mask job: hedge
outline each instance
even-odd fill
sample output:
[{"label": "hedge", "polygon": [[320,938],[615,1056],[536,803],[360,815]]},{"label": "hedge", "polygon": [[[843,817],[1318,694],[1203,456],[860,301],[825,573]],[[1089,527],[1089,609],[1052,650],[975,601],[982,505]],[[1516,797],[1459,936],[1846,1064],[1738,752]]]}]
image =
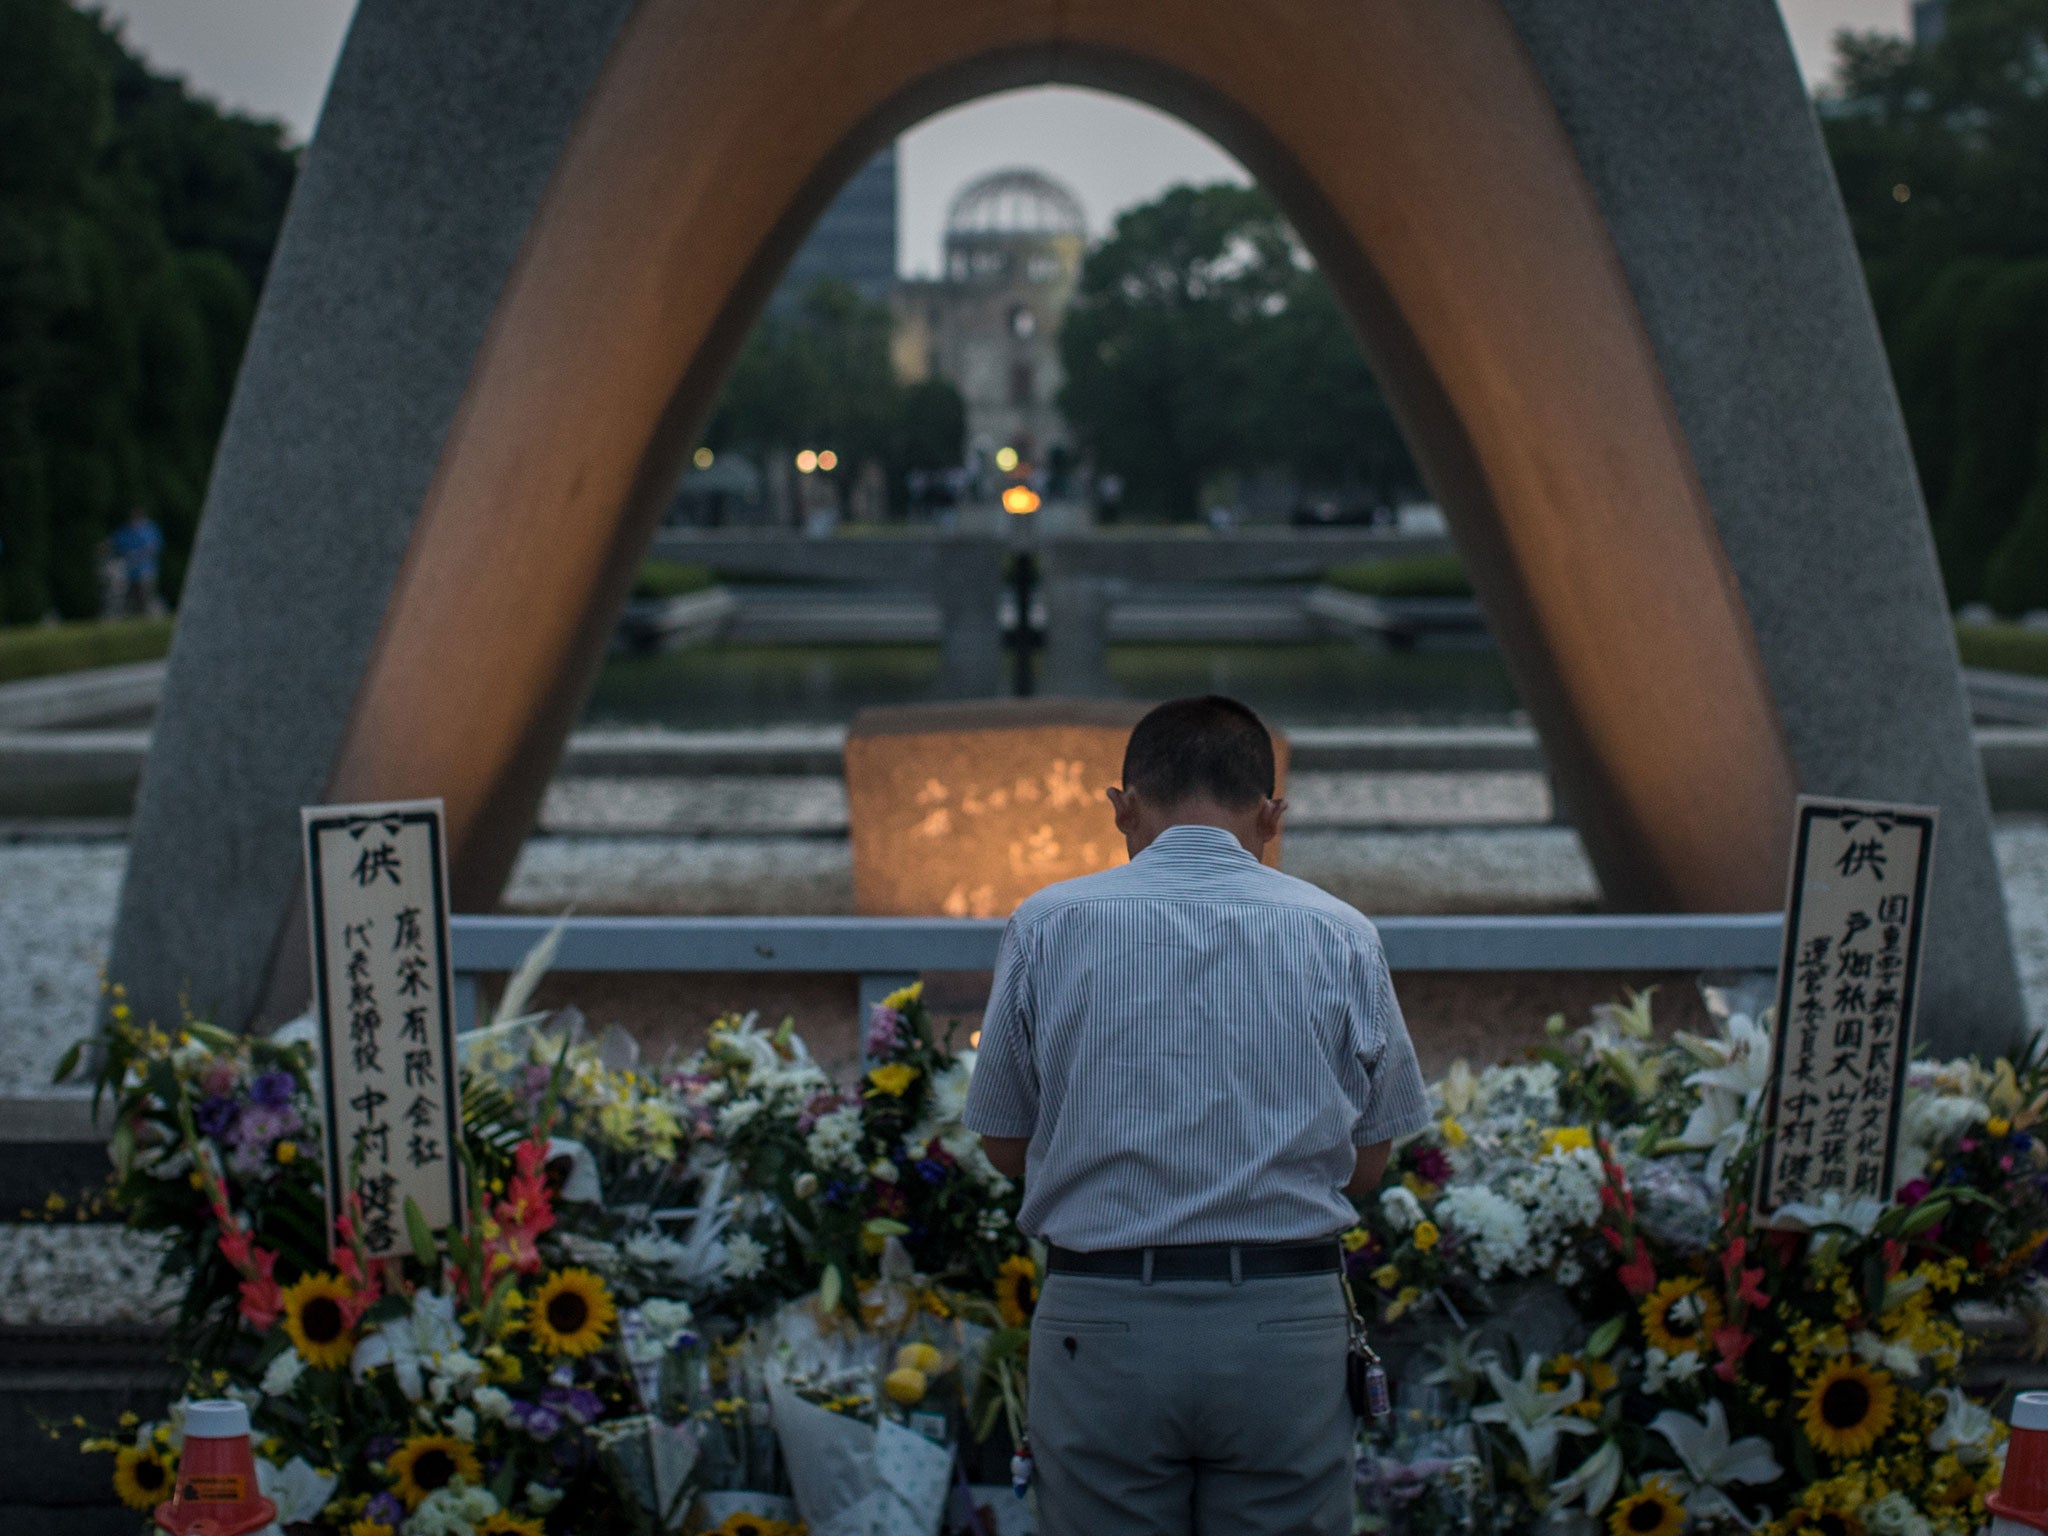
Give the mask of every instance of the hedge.
[{"label": "hedge", "polygon": [[2048,630],[2035,629],[2013,624],[1981,624],[1966,623],[1955,626],[1963,664],[1968,667],[2048,677]]},{"label": "hedge", "polygon": [[1352,592],[1381,597],[1471,597],[1472,587],[1455,552],[1440,555],[1410,557],[1341,566],[1331,569],[1323,578],[1328,585]]},{"label": "hedge", "polygon": [[685,596],[708,589],[717,583],[716,573],[706,566],[684,562],[649,560],[642,564],[632,595],[640,599],[664,599]]},{"label": "hedge", "polygon": [[168,653],[174,620],[163,617],[80,622],[0,628],[0,682],[71,672],[98,667],[160,659]]}]

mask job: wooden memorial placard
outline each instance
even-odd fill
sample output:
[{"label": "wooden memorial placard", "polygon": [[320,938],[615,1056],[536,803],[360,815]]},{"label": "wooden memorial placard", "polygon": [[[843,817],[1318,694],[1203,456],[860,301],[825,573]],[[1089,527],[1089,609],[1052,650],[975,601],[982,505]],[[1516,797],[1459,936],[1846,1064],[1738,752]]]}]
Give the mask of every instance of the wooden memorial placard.
[{"label": "wooden memorial placard", "polygon": [[455,1052],[443,805],[437,800],[302,809],[316,1002],[321,1025],[327,1196],[331,1221],[353,1193],[360,1205],[359,1237],[370,1256],[410,1253],[404,1205],[412,1199],[435,1233],[462,1221],[464,1198],[460,1156],[459,1066]]},{"label": "wooden memorial placard", "polygon": [[1777,1021],[1755,1195],[1756,1214],[1765,1223],[1787,1204],[1891,1199],[1901,1101],[1910,1049],[1924,910],[1938,815],[1935,808],[1803,797],[1799,798],[1777,998]]}]

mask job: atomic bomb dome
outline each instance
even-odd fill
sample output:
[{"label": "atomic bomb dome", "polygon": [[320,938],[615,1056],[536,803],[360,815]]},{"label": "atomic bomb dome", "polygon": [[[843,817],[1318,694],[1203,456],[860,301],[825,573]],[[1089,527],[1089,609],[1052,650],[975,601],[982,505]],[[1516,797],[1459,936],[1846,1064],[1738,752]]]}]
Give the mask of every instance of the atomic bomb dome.
[{"label": "atomic bomb dome", "polygon": [[976,179],[957,193],[949,207],[945,227],[948,235],[1085,236],[1085,217],[1079,200],[1067,187],[1043,173],[1025,168],[1005,168]]},{"label": "atomic bomb dome", "polygon": [[1078,279],[1087,236],[1083,205],[1068,187],[1037,170],[1013,167],[994,171],[969,182],[952,198],[944,225],[942,277],[898,287],[898,366],[911,378],[937,373],[958,385],[966,405],[968,457],[983,466],[1012,461],[1046,490],[1062,492],[1071,436],[1055,404],[1062,379],[1056,344],[1061,321]]}]

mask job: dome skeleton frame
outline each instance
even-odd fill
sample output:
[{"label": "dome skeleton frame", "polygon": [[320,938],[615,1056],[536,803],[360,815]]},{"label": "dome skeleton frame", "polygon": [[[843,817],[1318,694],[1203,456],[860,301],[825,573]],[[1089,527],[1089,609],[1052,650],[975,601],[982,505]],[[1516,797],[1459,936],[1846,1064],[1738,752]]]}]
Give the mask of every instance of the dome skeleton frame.
[{"label": "dome skeleton frame", "polygon": [[1070,189],[1043,173],[1025,168],[1006,168],[976,179],[955,195],[948,207],[945,230],[948,241],[959,235],[1086,236],[1086,219],[1082,204]]}]

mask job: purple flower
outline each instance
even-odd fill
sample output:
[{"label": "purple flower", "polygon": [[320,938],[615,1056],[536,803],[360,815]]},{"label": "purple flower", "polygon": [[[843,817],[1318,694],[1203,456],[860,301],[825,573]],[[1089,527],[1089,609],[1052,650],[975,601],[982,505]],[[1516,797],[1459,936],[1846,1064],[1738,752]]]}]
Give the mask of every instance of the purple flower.
[{"label": "purple flower", "polygon": [[398,1495],[385,1490],[370,1497],[364,1512],[365,1518],[378,1524],[395,1527],[403,1520],[406,1512],[404,1504]]},{"label": "purple flower", "polygon": [[213,1137],[223,1136],[234,1126],[239,1116],[239,1107],[233,1099],[222,1097],[207,1097],[200,1102],[195,1111],[195,1121],[201,1133]]},{"label": "purple flower", "polygon": [[926,1183],[935,1184],[943,1182],[947,1175],[948,1169],[946,1164],[932,1158],[926,1158],[918,1161],[915,1165],[916,1172]]},{"label": "purple flower", "polygon": [[542,1393],[542,1411],[548,1411],[577,1423],[586,1425],[594,1422],[601,1416],[603,1405],[597,1394],[586,1388],[568,1388],[550,1387]]},{"label": "purple flower", "polygon": [[371,1437],[365,1444],[365,1453],[370,1460],[379,1461],[387,1459],[398,1447],[400,1442],[396,1436],[384,1434]]},{"label": "purple flower", "polygon": [[546,1440],[552,1438],[561,1428],[560,1416],[548,1406],[515,1401],[509,1413],[509,1418],[517,1426],[535,1439]]},{"label": "purple flower", "polygon": [[1917,1178],[1898,1188],[1896,1197],[1899,1204],[1910,1206],[1926,1198],[1931,1189],[1929,1182],[1923,1178]]},{"label": "purple flower", "polygon": [[295,1080],[290,1072],[277,1070],[263,1073],[255,1077],[250,1087],[250,1096],[254,1103],[268,1109],[281,1109],[290,1105],[295,1089]]},{"label": "purple flower", "polygon": [[898,1011],[878,1004],[873,1010],[865,1039],[865,1048],[868,1055],[874,1057],[884,1056],[899,1044],[902,1016]]}]

